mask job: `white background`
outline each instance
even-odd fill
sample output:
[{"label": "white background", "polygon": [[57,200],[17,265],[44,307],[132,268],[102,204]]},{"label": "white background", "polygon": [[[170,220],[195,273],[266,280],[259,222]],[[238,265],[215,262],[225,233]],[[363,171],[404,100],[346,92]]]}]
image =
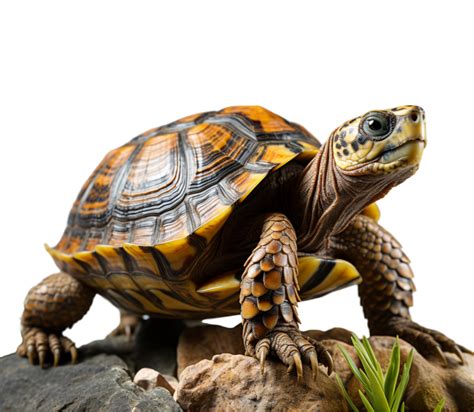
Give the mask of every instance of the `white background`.
[{"label": "white background", "polygon": [[[367,111],[407,104],[420,104],[427,112],[428,144],[419,172],[380,202],[383,214],[381,222],[400,239],[412,261],[418,290],[412,314],[416,321],[439,330],[474,349],[473,306],[474,281],[472,200],[474,171],[473,52],[474,30],[469,2],[364,1],[333,2],[289,1],[188,2],[54,1],[1,3],[0,10],[0,319],[0,356],[14,351],[20,340],[19,321],[26,291],[56,269],[42,243],[55,244],[62,234],[70,207],[84,181],[109,149],[119,146],[143,131],[193,113],[232,105],[259,104],[305,126],[323,141],[341,122]],[[299,306],[304,328],[327,329],[339,325],[361,334],[368,333],[357,296],[356,287]],[[99,296],[88,315],[66,334],[80,344],[105,336],[117,323],[119,313]],[[238,323],[238,316],[221,321],[227,325]]]}]

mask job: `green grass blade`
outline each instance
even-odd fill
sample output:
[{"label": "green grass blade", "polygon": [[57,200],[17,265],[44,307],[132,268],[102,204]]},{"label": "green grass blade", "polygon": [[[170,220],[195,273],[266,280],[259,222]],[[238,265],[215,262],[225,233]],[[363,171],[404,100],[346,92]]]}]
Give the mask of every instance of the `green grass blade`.
[{"label": "green grass blade", "polygon": [[377,373],[381,382],[383,382],[384,378],[381,366],[377,359],[369,341],[368,340],[365,336],[363,336],[362,341],[363,346],[364,346],[372,364],[375,366]]},{"label": "green grass blade", "polygon": [[347,351],[341,345],[337,345],[342,354],[349,365],[350,368],[356,378],[363,384],[364,380],[364,378],[361,374],[358,367],[357,367],[355,363]]},{"label": "green grass blade", "polygon": [[336,376],[336,380],[339,387],[340,391],[345,399],[348,403],[351,408],[352,408],[353,412],[359,412],[358,408],[355,405],[349,395],[339,375],[337,373]]},{"label": "green grass blade", "polygon": [[379,412],[389,412],[390,408],[383,389],[384,382],[383,381],[383,376],[378,375],[376,366],[372,364],[371,359],[362,343],[355,337],[353,337],[352,341],[368,378],[368,384],[364,385],[364,388],[369,399],[374,408]]},{"label": "green grass blade", "polygon": [[397,412],[408,383],[409,379],[409,374],[413,360],[414,353],[413,348],[409,354],[408,358],[403,367],[403,370],[400,382],[395,392],[394,396],[390,405],[390,410],[393,412]]},{"label": "green grass blade", "polygon": [[388,403],[391,404],[395,390],[399,374],[400,362],[400,349],[398,336],[392,349],[391,356],[388,368],[386,373],[384,386],[384,390]]},{"label": "green grass blade", "polygon": [[359,369],[360,374],[363,379],[361,382],[359,379],[359,381],[366,390],[367,391],[365,392],[370,391],[370,384],[369,379],[365,372],[361,369]]},{"label": "green grass blade", "polygon": [[375,412],[375,410],[370,403],[367,398],[366,398],[361,390],[359,390],[359,395],[361,399],[364,404],[364,405],[368,412]]},{"label": "green grass blade", "polygon": [[403,401],[400,409],[400,412],[404,412],[405,410],[405,405]]},{"label": "green grass blade", "polygon": [[442,412],[443,409],[445,405],[445,400],[443,397],[439,402],[435,408],[433,412]]},{"label": "green grass blade", "polygon": [[383,387],[383,383],[380,383],[375,373],[371,370],[366,370],[367,375],[369,379],[369,387],[370,391],[366,391],[367,395],[369,398],[374,408],[379,412],[389,412],[390,408],[384,393]]},{"label": "green grass blade", "polygon": [[365,348],[358,338],[354,335],[353,335],[351,339],[354,347],[359,358],[365,370],[371,370],[379,380],[379,382],[383,382],[383,376],[378,376],[377,370],[376,366],[372,364],[372,361],[370,357]]}]

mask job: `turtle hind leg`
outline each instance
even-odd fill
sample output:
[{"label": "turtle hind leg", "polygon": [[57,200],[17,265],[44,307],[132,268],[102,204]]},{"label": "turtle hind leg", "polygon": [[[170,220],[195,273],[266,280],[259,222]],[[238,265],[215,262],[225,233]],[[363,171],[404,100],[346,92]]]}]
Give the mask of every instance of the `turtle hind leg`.
[{"label": "turtle hind leg", "polygon": [[318,368],[318,360],[328,367],[329,375],[332,370],[332,360],[328,352],[322,344],[302,335],[298,326],[299,322],[296,305],[299,300],[298,291],[298,263],[295,233],[290,221],[282,214],[274,213],[265,218],[259,242],[246,263],[241,285],[240,299],[243,322],[243,337],[246,354],[257,358],[263,370],[265,360],[269,354],[275,355],[291,370],[296,369],[298,380],[303,380],[303,363],[310,366],[315,378]]},{"label": "turtle hind leg", "polygon": [[136,333],[137,330],[142,321],[142,317],[122,310],[120,310],[120,320],[119,324],[115,329],[110,332],[108,336],[126,336],[128,340],[131,340]]},{"label": "turtle hind leg", "polygon": [[26,297],[21,322],[22,343],[18,347],[17,352],[20,356],[27,357],[31,364],[39,363],[42,368],[48,357],[52,357],[54,366],[58,366],[61,356],[65,353],[69,353],[73,364],[77,359],[77,350],[73,341],[62,335],[63,331],[82,318],[91,306],[95,292],[66,273],[61,272],[49,276],[29,291]]},{"label": "turtle hind leg", "polygon": [[410,261],[403,252],[400,244],[392,235],[371,218],[360,215],[355,218],[344,232],[331,241],[332,254],[352,262],[362,275],[363,281],[359,286],[359,294],[371,335],[379,335],[398,336],[411,344],[418,349],[420,353],[426,356],[436,356],[446,365],[447,360],[443,351],[455,354],[463,364],[462,352],[471,352],[447,337],[438,331],[426,328],[412,321],[410,316],[409,309],[413,303],[412,295],[415,290],[413,280],[413,273],[409,265]]}]

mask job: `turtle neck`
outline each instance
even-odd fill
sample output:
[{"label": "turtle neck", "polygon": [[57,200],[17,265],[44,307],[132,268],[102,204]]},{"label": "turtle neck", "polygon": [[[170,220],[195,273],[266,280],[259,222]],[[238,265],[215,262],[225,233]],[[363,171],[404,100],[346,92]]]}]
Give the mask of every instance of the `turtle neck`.
[{"label": "turtle neck", "polygon": [[356,173],[344,172],[337,167],[334,161],[331,136],[314,158],[302,172],[298,182],[292,190],[291,196],[292,202],[290,206],[292,215],[296,217],[294,222],[298,238],[298,247],[300,251],[310,253],[323,252],[328,249],[328,242],[331,237],[342,232],[356,215],[362,212],[365,207],[384,196],[393,186],[408,177],[411,173],[402,176],[398,173],[391,175],[360,175]]}]

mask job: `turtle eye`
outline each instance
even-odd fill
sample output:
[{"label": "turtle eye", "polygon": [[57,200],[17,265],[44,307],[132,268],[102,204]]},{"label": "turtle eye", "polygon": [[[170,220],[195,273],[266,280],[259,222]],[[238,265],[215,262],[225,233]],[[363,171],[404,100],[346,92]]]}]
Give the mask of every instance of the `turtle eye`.
[{"label": "turtle eye", "polygon": [[388,117],[381,113],[371,113],[363,120],[362,125],[362,130],[366,136],[375,140],[381,140],[389,134],[391,130],[391,122]]}]

